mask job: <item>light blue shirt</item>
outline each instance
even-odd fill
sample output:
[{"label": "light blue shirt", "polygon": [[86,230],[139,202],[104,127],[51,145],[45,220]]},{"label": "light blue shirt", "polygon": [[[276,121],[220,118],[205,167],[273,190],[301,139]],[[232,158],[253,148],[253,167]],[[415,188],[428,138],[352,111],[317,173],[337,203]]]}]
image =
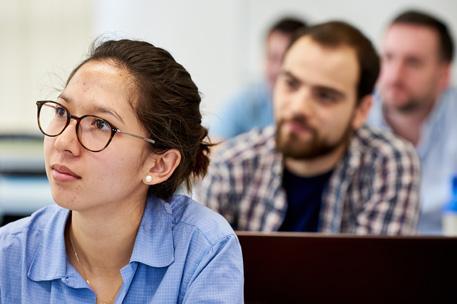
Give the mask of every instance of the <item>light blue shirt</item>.
[{"label": "light blue shirt", "polygon": [[[442,234],[442,211],[444,204],[446,204],[450,198],[451,192],[451,180],[453,175],[457,173],[457,90],[454,88],[450,88],[442,94],[440,99],[424,124],[421,133],[419,142],[416,148],[421,161],[422,176],[421,187],[421,214],[418,227],[419,233],[426,234]],[[369,117],[369,123],[374,126],[384,128],[391,129],[388,125],[383,116],[382,109],[382,104],[379,94],[375,94],[375,101]]]},{"label": "light blue shirt", "polygon": [[[237,238],[230,226],[221,216],[185,196],[175,196],[167,203],[154,197],[149,197],[137,235],[130,261],[121,271],[123,284],[116,298],[117,303],[243,303],[243,270],[241,249]],[[0,228],[0,303],[96,303],[95,295],[81,276],[68,261],[65,248],[64,232],[69,210],[53,205],[35,212],[32,216],[15,222]]]},{"label": "light blue shirt", "polygon": [[228,139],[249,131],[255,128],[262,128],[274,123],[272,98],[271,94],[271,90],[266,82],[261,82],[247,87],[226,102],[226,104],[222,107],[222,111],[218,113],[216,118],[214,119],[214,123],[210,125],[209,132],[212,137]]}]

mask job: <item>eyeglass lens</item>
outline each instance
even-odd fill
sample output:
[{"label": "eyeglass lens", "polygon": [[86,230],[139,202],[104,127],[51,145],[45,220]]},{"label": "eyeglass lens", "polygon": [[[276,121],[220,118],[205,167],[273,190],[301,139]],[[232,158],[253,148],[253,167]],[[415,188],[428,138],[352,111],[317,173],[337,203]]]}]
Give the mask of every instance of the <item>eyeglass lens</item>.
[{"label": "eyeglass lens", "polygon": [[[112,127],[108,122],[98,117],[89,115],[85,115],[79,119],[77,130],[78,134],[78,138],[82,145],[88,149],[93,151],[102,150],[110,142],[112,135]],[[38,119],[39,121],[39,127],[44,134],[52,137],[61,134],[68,125],[70,120],[70,114],[67,109],[57,103],[51,102],[46,102],[41,105]]]}]

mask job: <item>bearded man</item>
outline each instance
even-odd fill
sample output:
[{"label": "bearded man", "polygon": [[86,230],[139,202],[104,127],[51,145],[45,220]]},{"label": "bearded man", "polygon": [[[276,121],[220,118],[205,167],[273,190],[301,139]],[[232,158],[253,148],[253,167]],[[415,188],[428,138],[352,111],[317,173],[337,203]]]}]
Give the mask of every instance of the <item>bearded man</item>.
[{"label": "bearded man", "polygon": [[302,231],[313,232],[398,235],[415,233],[419,209],[418,191],[419,173],[418,158],[412,145],[395,137],[390,132],[376,131],[364,125],[372,102],[371,94],[379,73],[380,65],[379,58],[372,44],[359,30],[344,22],[333,21],[310,27],[296,34],[286,52],[274,91],[275,126],[254,130],[226,142],[216,150],[207,177],[197,186],[196,193],[197,199],[223,215],[236,230],[267,231]]}]

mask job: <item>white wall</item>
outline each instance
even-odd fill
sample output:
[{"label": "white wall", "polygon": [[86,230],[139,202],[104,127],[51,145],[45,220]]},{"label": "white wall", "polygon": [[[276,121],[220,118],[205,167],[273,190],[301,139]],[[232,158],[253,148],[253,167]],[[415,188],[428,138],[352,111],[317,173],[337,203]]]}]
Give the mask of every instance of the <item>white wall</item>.
[{"label": "white wall", "polygon": [[38,99],[55,98],[57,88],[61,88],[69,71],[87,52],[87,45],[91,39],[90,35],[92,26],[92,12],[90,8],[90,0],[67,1],[51,0],[20,0],[16,1],[0,1],[0,132],[36,131],[36,108],[34,101]]},{"label": "white wall", "polygon": [[[252,12],[249,16],[249,34],[248,41],[253,42],[255,41],[272,20],[284,13],[298,14],[300,16],[304,16],[312,23],[322,22],[332,19],[337,19],[347,21],[358,27],[378,46],[383,36],[384,30],[391,19],[401,11],[412,8],[417,8],[435,15],[447,22],[449,27],[453,33],[455,43],[457,43],[457,1],[449,0],[374,0],[367,1],[359,0],[321,0],[317,1],[305,0],[284,0],[280,1],[270,0],[250,0],[249,3],[248,11]],[[263,47],[260,43],[251,43],[251,47],[249,53],[251,63],[257,62],[259,67],[261,62],[258,59]],[[453,72],[455,81],[457,78],[457,59]]]},{"label": "white wall", "polygon": [[[190,72],[203,95],[203,110],[207,124],[216,117],[217,109],[234,90],[244,83],[251,81],[261,74],[262,46],[265,29],[282,14],[287,13],[305,17],[309,22],[318,22],[336,18],[348,21],[359,27],[377,43],[382,36],[383,30],[387,23],[399,10],[411,7],[418,7],[442,17],[448,22],[457,40],[457,1],[449,0],[374,0],[370,1],[356,0],[280,0],[191,0],[89,0],[69,1],[47,0],[23,0],[19,1],[3,1],[0,5],[0,35],[2,42],[0,49],[0,132],[7,130],[35,130],[33,99],[52,98],[56,91],[52,88],[61,86],[68,73],[85,55],[90,41],[100,35],[117,38],[127,37],[147,40],[170,51]],[[457,67],[452,74],[457,80]]]},{"label": "white wall", "polygon": [[[447,0],[377,0],[373,1],[353,0],[336,1],[332,0],[228,0],[224,1],[196,0],[191,1],[167,0],[150,1],[146,0],[119,0],[114,1],[106,0],[97,3],[95,33],[115,32],[145,39],[169,50],[190,72],[204,96],[202,107],[206,125],[217,119],[224,120],[223,113],[217,112],[220,105],[243,84],[252,81],[262,75],[263,43],[266,28],[284,13],[306,18],[311,23],[335,19],[341,19],[352,23],[360,28],[377,44],[381,39],[383,31],[389,20],[401,10],[412,7],[420,8],[444,18],[457,36],[457,1]],[[457,76],[457,68],[454,68],[454,80]]]},{"label": "white wall", "polygon": [[168,0],[149,1],[145,0],[105,0],[95,2],[95,35],[105,35],[117,37],[130,37],[147,40],[157,46],[167,49],[190,73],[201,91],[203,99],[202,111],[205,117],[211,117],[218,104],[236,87],[244,80],[244,71],[249,64],[246,55],[246,32],[248,16],[246,0],[213,1],[209,0],[194,0],[190,1]]}]

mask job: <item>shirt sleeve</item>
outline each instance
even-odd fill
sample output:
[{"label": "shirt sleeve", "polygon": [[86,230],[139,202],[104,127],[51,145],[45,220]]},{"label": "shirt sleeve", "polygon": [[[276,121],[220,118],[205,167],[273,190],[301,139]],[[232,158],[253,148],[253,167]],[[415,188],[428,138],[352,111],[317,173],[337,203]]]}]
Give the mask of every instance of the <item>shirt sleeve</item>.
[{"label": "shirt sleeve", "polygon": [[207,175],[198,183],[195,185],[193,193],[193,198],[204,205],[220,214],[229,222],[233,229],[237,229],[236,217],[237,211],[237,204],[229,203],[231,202],[238,201],[235,196],[237,195],[235,190],[230,183],[230,170],[224,164],[213,164],[209,167]]},{"label": "shirt sleeve", "polygon": [[244,106],[247,100],[242,96],[237,96],[230,99],[221,107],[223,111],[219,111],[214,119],[213,124],[210,126],[209,131],[211,136],[217,139],[228,139],[233,137],[243,132],[241,126],[245,112]]},{"label": "shirt sleeve", "polygon": [[243,266],[241,248],[237,238],[234,234],[226,237],[211,247],[209,249],[200,261],[190,282],[184,298],[183,303],[239,303],[243,303],[244,293],[243,289],[244,283]]},{"label": "shirt sleeve", "polygon": [[377,159],[374,168],[373,180],[370,186],[371,188],[367,193],[368,198],[364,204],[363,209],[357,216],[357,220],[356,233],[361,234],[409,235],[415,233],[418,220],[420,207],[419,200],[420,176],[420,169],[419,160],[415,151],[411,145],[405,145],[405,149],[397,149]]}]

